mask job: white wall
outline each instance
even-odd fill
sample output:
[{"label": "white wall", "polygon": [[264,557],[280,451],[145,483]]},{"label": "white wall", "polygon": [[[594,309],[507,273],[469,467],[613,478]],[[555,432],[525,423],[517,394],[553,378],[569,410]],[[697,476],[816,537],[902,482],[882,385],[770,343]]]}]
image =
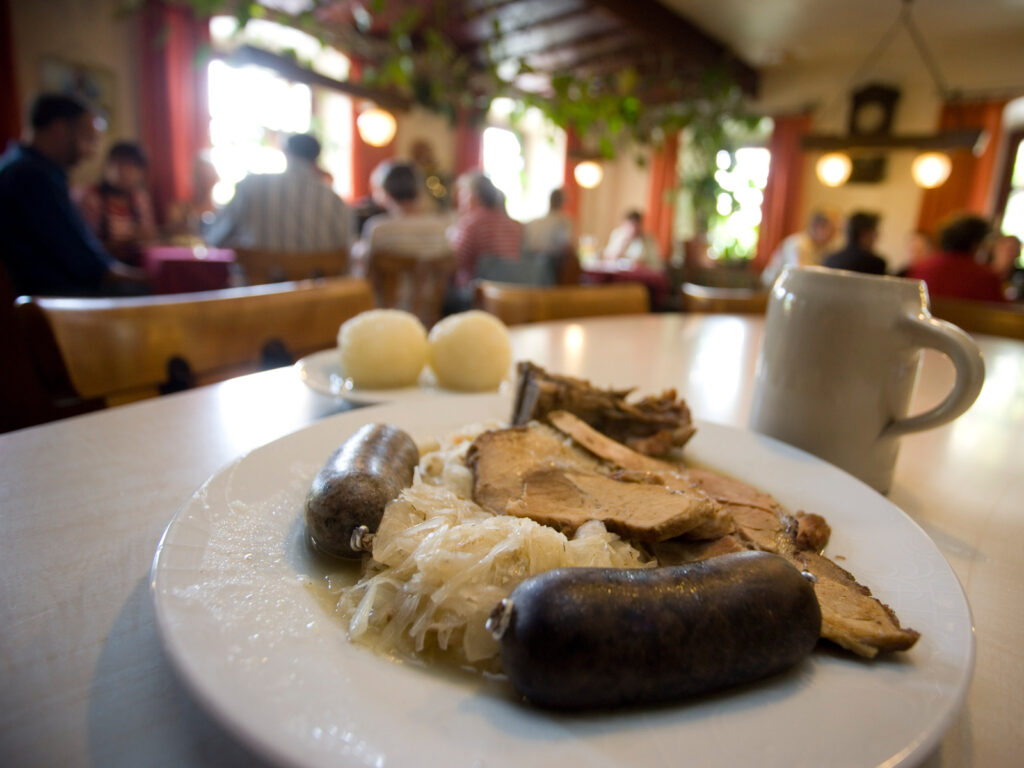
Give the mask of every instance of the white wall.
[{"label": "white wall", "polygon": [[[44,57],[54,57],[73,63],[104,70],[113,77],[116,97],[111,121],[97,156],[77,168],[72,177],[73,184],[90,182],[98,178],[106,148],[116,140],[138,140],[138,52],[135,39],[136,27],[134,15],[118,15],[118,0],[11,0],[10,6],[17,88],[23,104],[23,118],[27,120],[27,105],[40,88],[40,67]],[[156,148],[145,148],[151,153]]]},{"label": "white wall", "polygon": [[447,171],[454,169],[455,161],[455,132],[446,117],[419,107],[414,107],[408,111],[396,113],[397,127],[395,142],[395,157],[408,160],[412,157],[412,148],[418,141],[425,141],[431,148],[439,167]]}]

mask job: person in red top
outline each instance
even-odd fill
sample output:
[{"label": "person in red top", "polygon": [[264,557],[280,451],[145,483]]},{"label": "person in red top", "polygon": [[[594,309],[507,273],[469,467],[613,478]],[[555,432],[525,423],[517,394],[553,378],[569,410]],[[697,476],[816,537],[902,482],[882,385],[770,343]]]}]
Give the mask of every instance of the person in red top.
[{"label": "person in red top", "polygon": [[139,266],[143,246],[154,240],[157,234],[152,202],[145,184],[147,161],[141,148],[133,142],[122,141],[114,144],[108,152],[101,182],[85,191],[79,203],[83,217],[108,251],[122,262]]},{"label": "person in red top", "polygon": [[1005,301],[1000,278],[988,267],[975,261],[975,255],[990,232],[990,224],[984,219],[975,215],[963,214],[953,218],[942,227],[939,234],[939,251],[912,266],[908,271],[907,277],[922,280],[926,283],[930,295],[973,300],[997,302]]},{"label": "person in red top", "polygon": [[457,186],[459,217],[449,233],[456,262],[455,287],[462,288],[468,286],[476,275],[476,268],[481,257],[490,256],[514,260],[520,259],[523,237],[523,224],[508,217],[504,204],[504,197],[485,174],[471,171],[458,179]]}]

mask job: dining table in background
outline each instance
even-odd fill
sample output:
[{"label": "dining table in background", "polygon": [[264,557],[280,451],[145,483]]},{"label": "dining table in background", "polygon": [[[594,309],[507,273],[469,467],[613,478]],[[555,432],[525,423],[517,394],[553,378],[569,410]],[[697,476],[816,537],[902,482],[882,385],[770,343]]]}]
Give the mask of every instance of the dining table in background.
[{"label": "dining table in background", "polygon": [[581,267],[580,282],[584,284],[633,283],[641,283],[648,289],[652,309],[659,310],[668,306],[672,289],[670,279],[664,269],[658,269],[641,264],[613,262],[592,262]]},{"label": "dining table in background", "polygon": [[[163,529],[203,482],[242,453],[336,413],[347,426],[374,419],[373,406],[362,410],[305,386],[294,368],[283,368],[0,436],[0,654],[5,668],[0,707],[0,764],[7,766],[252,766],[263,762],[219,725],[179,682],[158,637],[150,586],[150,566]],[[1007,766],[1018,764],[1024,747],[1020,716],[1024,709],[1024,614],[1020,610],[1021,571],[1018,564],[1024,539],[1024,342],[979,336],[989,375],[980,398],[964,416],[943,427],[904,438],[890,499],[931,537],[958,576],[972,607],[977,654],[973,681],[964,707],[924,766],[935,768]],[[698,419],[743,427],[747,422],[763,318],[754,316],[657,314],[524,325],[511,329],[514,354],[564,374],[588,378],[602,386],[637,386],[642,393],[675,387]],[[952,364],[938,353],[925,351],[913,407],[918,411],[939,401],[953,382]]]},{"label": "dining table in background", "polygon": [[230,249],[214,248],[201,245],[159,245],[147,247],[143,252],[142,265],[151,282],[155,294],[173,294],[224,289],[230,286],[237,255]]}]

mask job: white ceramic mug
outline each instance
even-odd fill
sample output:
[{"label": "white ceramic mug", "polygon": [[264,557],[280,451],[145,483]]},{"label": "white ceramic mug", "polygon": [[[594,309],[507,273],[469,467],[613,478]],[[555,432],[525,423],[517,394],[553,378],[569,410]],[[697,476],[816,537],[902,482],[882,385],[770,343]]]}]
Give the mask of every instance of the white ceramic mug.
[{"label": "white ceramic mug", "polygon": [[[750,428],[808,451],[848,471],[884,494],[889,490],[901,435],[942,425],[963,414],[977,398],[984,382],[984,365],[978,346],[963,330],[929,315],[927,289],[921,281],[863,274],[819,267],[786,269],[773,285],[768,305],[765,331],[757,366]],[[935,348],[949,357],[956,368],[956,381],[950,394],[939,405],[919,415],[908,416],[922,349]]]}]

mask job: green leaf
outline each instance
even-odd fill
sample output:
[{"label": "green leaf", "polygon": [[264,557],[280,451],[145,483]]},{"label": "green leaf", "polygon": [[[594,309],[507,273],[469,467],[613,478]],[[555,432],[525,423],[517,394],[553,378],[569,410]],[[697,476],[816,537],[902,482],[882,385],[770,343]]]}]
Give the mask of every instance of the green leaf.
[{"label": "green leaf", "polygon": [[638,83],[638,72],[633,68],[628,68],[616,74],[616,82],[615,87],[617,92],[623,96],[633,93]]}]

